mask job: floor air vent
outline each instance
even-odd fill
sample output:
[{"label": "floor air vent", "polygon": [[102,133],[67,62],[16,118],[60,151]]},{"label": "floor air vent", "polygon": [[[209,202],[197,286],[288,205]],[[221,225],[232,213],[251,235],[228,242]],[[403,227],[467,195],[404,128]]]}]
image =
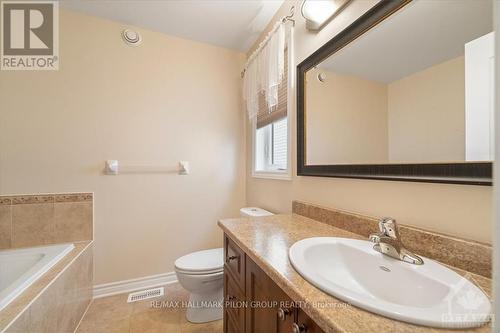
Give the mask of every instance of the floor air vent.
[{"label": "floor air vent", "polygon": [[164,294],[164,287],[160,287],[158,288],[154,288],[141,291],[132,293],[131,292],[128,296],[127,302],[129,303],[157,297],[165,295]]}]

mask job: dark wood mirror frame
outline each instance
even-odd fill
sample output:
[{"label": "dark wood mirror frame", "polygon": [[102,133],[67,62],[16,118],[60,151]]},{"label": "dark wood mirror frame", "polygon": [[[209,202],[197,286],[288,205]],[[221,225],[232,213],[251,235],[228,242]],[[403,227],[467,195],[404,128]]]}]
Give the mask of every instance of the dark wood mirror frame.
[{"label": "dark wood mirror frame", "polygon": [[478,185],[492,185],[492,162],[433,163],[415,164],[349,164],[327,165],[306,165],[305,118],[305,75],[307,71],[320,63],[325,59],[345,46],[412,1],[413,0],[382,0],[354,22],[303,61],[297,67],[297,175],[303,176],[331,177],[421,182]]}]

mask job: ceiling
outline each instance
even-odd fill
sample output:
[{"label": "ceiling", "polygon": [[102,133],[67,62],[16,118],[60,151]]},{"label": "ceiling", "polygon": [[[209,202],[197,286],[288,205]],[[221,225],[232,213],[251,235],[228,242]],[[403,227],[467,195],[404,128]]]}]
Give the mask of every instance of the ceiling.
[{"label": "ceiling", "polygon": [[323,62],[318,67],[342,74],[350,74],[366,79],[385,83],[389,83],[437,64],[464,54],[464,44],[493,30],[492,0],[415,0],[400,11],[387,19],[358,39]]},{"label": "ceiling", "polygon": [[283,2],[283,0],[137,0],[67,0],[61,2],[62,8],[70,9],[120,22],[129,25],[133,25],[163,33],[245,52],[249,49],[269,22]]}]

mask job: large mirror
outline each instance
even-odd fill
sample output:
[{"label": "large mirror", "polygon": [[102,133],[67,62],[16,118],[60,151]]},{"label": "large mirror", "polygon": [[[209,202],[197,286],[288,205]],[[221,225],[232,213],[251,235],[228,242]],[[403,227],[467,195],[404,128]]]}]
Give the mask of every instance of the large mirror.
[{"label": "large mirror", "polygon": [[491,163],[493,156],[494,42],[492,0],[416,0],[412,1],[381,1],[371,10],[298,66],[298,127],[299,131],[298,150],[299,175],[329,176],[442,182],[486,185],[491,184]]}]

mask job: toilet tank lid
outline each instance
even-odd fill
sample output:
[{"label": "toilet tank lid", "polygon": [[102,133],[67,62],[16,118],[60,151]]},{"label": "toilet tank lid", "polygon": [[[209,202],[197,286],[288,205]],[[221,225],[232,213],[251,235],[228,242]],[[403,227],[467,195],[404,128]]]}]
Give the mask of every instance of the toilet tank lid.
[{"label": "toilet tank lid", "polygon": [[240,209],[241,216],[252,217],[267,216],[274,215],[274,214],[268,211],[258,207],[245,207]]}]

